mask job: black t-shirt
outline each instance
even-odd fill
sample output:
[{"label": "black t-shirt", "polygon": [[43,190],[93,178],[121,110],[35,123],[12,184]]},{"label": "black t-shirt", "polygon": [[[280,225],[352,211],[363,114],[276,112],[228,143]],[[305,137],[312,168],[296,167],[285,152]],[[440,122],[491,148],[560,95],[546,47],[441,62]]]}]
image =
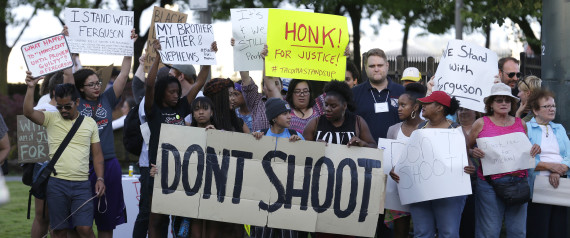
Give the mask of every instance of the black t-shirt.
[{"label": "black t-shirt", "polygon": [[190,106],[186,97],[182,97],[178,102],[174,108],[170,107],[163,107],[154,103],[150,112],[146,112],[146,117],[149,127],[151,134],[149,142],[149,162],[152,164],[156,164],[157,153],[161,127],[162,123],[168,124],[181,125],[185,125],[184,119],[190,112]]},{"label": "black t-shirt", "polygon": [[318,119],[318,124],[317,126],[315,140],[321,140],[325,141],[329,143],[347,145],[350,139],[356,135],[356,115],[352,113],[347,110],[345,113],[344,120],[343,124],[339,127],[335,127],[326,117],[320,116]]}]

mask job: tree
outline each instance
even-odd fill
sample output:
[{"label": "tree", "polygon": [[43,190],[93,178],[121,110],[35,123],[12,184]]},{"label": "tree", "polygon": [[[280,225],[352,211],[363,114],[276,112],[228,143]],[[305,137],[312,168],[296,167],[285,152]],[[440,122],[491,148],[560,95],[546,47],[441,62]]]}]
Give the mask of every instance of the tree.
[{"label": "tree", "polygon": [[[29,0],[0,0],[0,12],[0,39],[0,94],[7,95],[8,91],[7,77],[8,79],[7,70],[8,58],[13,48],[18,42],[20,38],[29,25],[30,21],[35,17],[38,10],[53,10],[54,16],[58,17],[59,13],[66,7],[86,7],[90,6],[94,8],[98,8],[102,0],[98,0],[90,4],[87,0],[69,0],[69,2],[65,2],[52,0],[39,1]],[[18,20],[16,15],[13,13],[13,9],[21,5],[31,5],[34,9],[31,15]],[[16,38],[10,45],[7,40],[7,30],[8,26],[17,27],[21,27],[21,28]]]}]

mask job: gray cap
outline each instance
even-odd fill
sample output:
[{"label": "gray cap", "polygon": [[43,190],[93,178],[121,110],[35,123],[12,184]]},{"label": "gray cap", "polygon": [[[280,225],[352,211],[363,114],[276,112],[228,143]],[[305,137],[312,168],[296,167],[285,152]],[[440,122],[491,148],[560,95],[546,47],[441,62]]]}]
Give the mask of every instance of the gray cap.
[{"label": "gray cap", "polygon": [[285,101],[279,98],[270,98],[265,102],[266,114],[268,120],[272,120],[273,119],[279,115],[284,112],[290,112],[291,110],[289,104]]},{"label": "gray cap", "polygon": [[196,75],[196,71],[194,67],[195,66],[189,65],[172,65],[171,67],[179,71],[185,75],[186,76],[191,78],[192,77]]}]

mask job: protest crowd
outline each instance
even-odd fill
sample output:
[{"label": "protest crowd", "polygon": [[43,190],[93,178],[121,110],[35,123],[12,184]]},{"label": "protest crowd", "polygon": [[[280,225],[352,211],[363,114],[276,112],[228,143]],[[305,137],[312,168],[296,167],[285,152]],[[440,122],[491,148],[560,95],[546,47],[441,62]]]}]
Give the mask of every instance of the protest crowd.
[{"label": "protest crowd", "polygon": [[[471,66],[470,78],[485,77],[484,82],[467,85],[445,65],[430,80],[424,80],[417,68],[406,68],[400,81],[388,76],[389,61],[381,48],[370,49],[363,56],[362,67],[350,61],[350,50],[343,39],[340,47],[332,46],[342,60],[335,66],[336,58],[321,58],[303,63],[306,67],[326,71],[323,90],[316,91],[312,71],[290,70],[299,65],[280,65],[281,49],[268,40],[259,46],[261,79],[253,79],[249,70],[239,69],[239,81],[221,77],[209,79],[210,70],[217,57],[231,57],[231,52],[218,52],[218,44],[231,44],[235,53],[242,41],[232,38],[220,43],[203,37],[200,51],[181,54],[165,53],[176,46],[194,45],[193,34],[213,34],[211,27],[189,26],[181,34],[191,37],[161,38],[175,23],[157,24],[155,39],[150,39],[145,52],[156,51],[155,57],[141,56],[131,81],[132,54],[125,54],[122,63],[111,84],[105,86],[96,71],[78,64],[60,64],[63,68],[47,73],[26,72],[25,81],[27,88],[23,108],[25,117],[46,130],[51,162],[33,163],[32,193],[34,197],[31,237],[94,237],[93,220],[99,237],[113,237],[114,229],[128,222],[133,224],[132,237],[297,237],[360,237],[364,234],[374,237],[500,237],[502,228],[508,237],[567,237],[567,207],[548,200],[549,194],[565,182],[570,164],[570,142],[564,127],[554,122],[556,113],[555,94],[542,87],[540,77],[521,74],[518,60],[512,57],[497,58],[487,49],[473,52],[483,55],[465,58],[483,66]],[[354,217],[346,210],[355,210],[367,225],[365,233],[351,233],[351,223],[346,222],[346,234],[325,228],[309,231],[284,225],[260,225],[243,224],[227,219],[206,219],[163,212],[156,208],[169,202],[156,195],[191,196],[197,193],[184,180],[198,171],[200,183],[203,170],[205,186],[225,186],[208,176],[217,176],[225,168],[227,180],[233,180],[234,172],[228,173],[228,164],[248,167],[247,154],[235,155],[236,150],[223,150],[224,163],[219,150],[212,163],[210,146],[201,148],[201,162],[194,163],[191,152],[167,148],[165,138],[182,141],[186,139],[165,132],[170,125],[203,129],[210,137],[214,131],[223,131],[229,135],[246,134],[255,140],[249,147],[269,146],[277,158],[278,138],[284,138],[290,147],[310,140],[326,147],[337,144],[347,151],[357,148],[371,148],[381,155],[385,142],[403,144],[397,156],[383,155],[381,167],[363,163],[357,154],[351,162],[330,163],[317,157],[295,162],[295,156],[283,157],[305,170],[305,178],[311,173],[313,182],[321,176],[321,187],[335,180],[337,190],[327,190],[325,195],[300,195],[306,191],[319,191],[319,183],[304,183],[302,169],[297,169],[294,188],[289,186],[289,173],[282,182],[269,176],[284,176],[275,167],[261,165],[280,197],[268,204],[260,201],[258,209],[270,212],[286,209],[333,210],[337,219]],[[113,129],[124,127],[124,143],[130,153],[137,155],[140,186],[137,217],[128,217],[121,180],[123,172],[116,155]],[[367,191],[371,199],[365,201],[367,180],[356,184],[352,173],[352,188],[342,190],[357,202],[339,202],[343,184],[341,166],[347,170],[358,167],[383,191]],[[218,192],[210,193],[220,203],[239,203],[240,195]],[[34,103],[35,87],[41,79],[48,87],[46,99]],[[3,144],[7,130],[0,115],[0,159],[5,158]],[[61,33],[71,39],[77,33],[67,21]],[[450,61],[463,53],[457,48],[444,51]],[[409,165],[414,152],[428,167]],[[443,195],[423,195],[421,191],[447,189]],[[44,194],[36,193],[43,174],[50,178],[43,183]],[[382,203],[380,210],[361,209],[369,203]],[[125,37],[132,43],[138,37],[133,28]],[[123,110],[120,120],[114,120],[112,112],[117,108]],[[132,97],[125,97],[126,84],[132,84]],[[188,61],[200,57],[199,68]],[[441,140],[442,133],[459,139]],[[89,44],[69,41],[72,54],[74,45]],[[302,76],[278,75],[293,71]],[[184,210],[185,200],[174,205]],[[336,72],[319,64],[334,65]],[[464,46],[475,48],[471,43],[458,42]],[[164,172],[181,171],[173,175]],[[241,162],[230,162],[239,157]],[[227,187],[236,186],[233,181]]]}]

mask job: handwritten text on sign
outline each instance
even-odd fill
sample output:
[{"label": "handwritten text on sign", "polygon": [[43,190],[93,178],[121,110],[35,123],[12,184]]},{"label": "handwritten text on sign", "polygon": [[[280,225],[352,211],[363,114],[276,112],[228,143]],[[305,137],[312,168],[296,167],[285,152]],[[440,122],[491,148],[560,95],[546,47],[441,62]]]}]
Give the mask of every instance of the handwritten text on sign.
[{"label": "handwritten text on sign", "polygon": [[267,38],[269,50],[265,66],[266,74],[270,76],[325,81],[329,81],[333,79],[340,80],[344,80],[346,65],[346,59],[344,52],[349,40],[348,38],[347,21],[346,17],[341,16],[274,9],[269,9],[269,14]]},{"label": "handwritten text on sign", "polygon": [[29,71],[32,72],[32,76],[37,77],[68,68],[73,66],[71,54],[64,36],[62,33],[54,36],[48,37],[22,46],[21,49],[27,66]]},{"label": "handwritten text on sign", "polygon": [[160,56],[163,63],[172,64],[189,64],[212,65],[216,64],[215,52],[211,50],[211,45],[214,41],[213,25],[209,24],[170,23],[155,23],[156,38],[160,42],[161,46]]},{"label": "handwritten text on sign", "polygon": [[44,127],[37,125],[22,115],[17,116],[18,158],[18,163],[31,163],[47,161],[49,158],[49,150],[47,138],[47,133]]},{"label": "handwritten text on sign", "polygon": [[65,8],[65,14],[66,24],[68,27],[69,35],[67,39],[72,53],[83,53],[107,55],[114,55],[133,56],[133,42],[130,38],[134,23],[133,18],[133,11],[119,11],[95,9]]},{"label": "handwritten text on sign", "polygon": [[494,137],[477,138],[477,147],[485,152],[485,157],[481,158],[481,160],[483,175],[490,175],[527,169],[535,167],[535,159],[529,155],[532,146],[527,136],[522,131]]},{"label": "handwritten text on sign", "polygon": [[435,85],[434,90],[443,91],[457,98],[460,102],[462,107],[481,112],[484,112],[484,97],[490,95],[491,88],[493,84],[494,78],[498,73],[497,65],[498,59],[497,54],[486,48],[465,41],[457,40],[450,40],[444,51],[434,78]]},{"label": "handwritten text on sign", "polygon": [[187,14],[175,11],[168,10],[157,6],[154,6],[153,10],[152,19],[149,31],[147,44],[146,51],[146,56],[144,68],[144,71],[148,73],[153,62],[157,54],[156,50],[150,44],[156,40],[155,27],[155,23],[159,22],[164,23],[186,23],[187,19]]},{"label": "handwritten text on sign", "polygon": [[[253,136],[246,134],[162,124],[157,161],[159,173],[154,185],[155,191],[152,208],[153,212],[242,224],[316,232],[322,232],[373,237],[378,216],[383,209],[384,175],[381,168],[381,153],[376,149],[350,147],[305,141],[289,142],[287,138],[264,137],[260,140],[255,140]],[[178,204],[188,204],[182,207]]]},{"label": "handwritten text on sign", "polygon": [[[394,165],[396,165],[398,160],[406,146],[406,142],[402,141],[395,140],[382,138],[378,138],[378,148],[383,150],[384,172],[385,174],[389,174]],[[409,206],[401,204],[401,200],[398,191],[397,187],[397,183],[390,177],[392,176],[387,176],[386,190],[385,203],[385,208],[400,211],[409,212]]]},{"label": "handwritten text on sign", "polygon": [[464,135],[461,128],[454,129],[423,129],[414,131],[411,136],[406,147],[396,165],[395,172],[400,176],[400,181],[398,184],[398,189],[402,205],[449,197],[471,194],[471,189],[470,176],[464,172],[464,167],[468,165]]}]

